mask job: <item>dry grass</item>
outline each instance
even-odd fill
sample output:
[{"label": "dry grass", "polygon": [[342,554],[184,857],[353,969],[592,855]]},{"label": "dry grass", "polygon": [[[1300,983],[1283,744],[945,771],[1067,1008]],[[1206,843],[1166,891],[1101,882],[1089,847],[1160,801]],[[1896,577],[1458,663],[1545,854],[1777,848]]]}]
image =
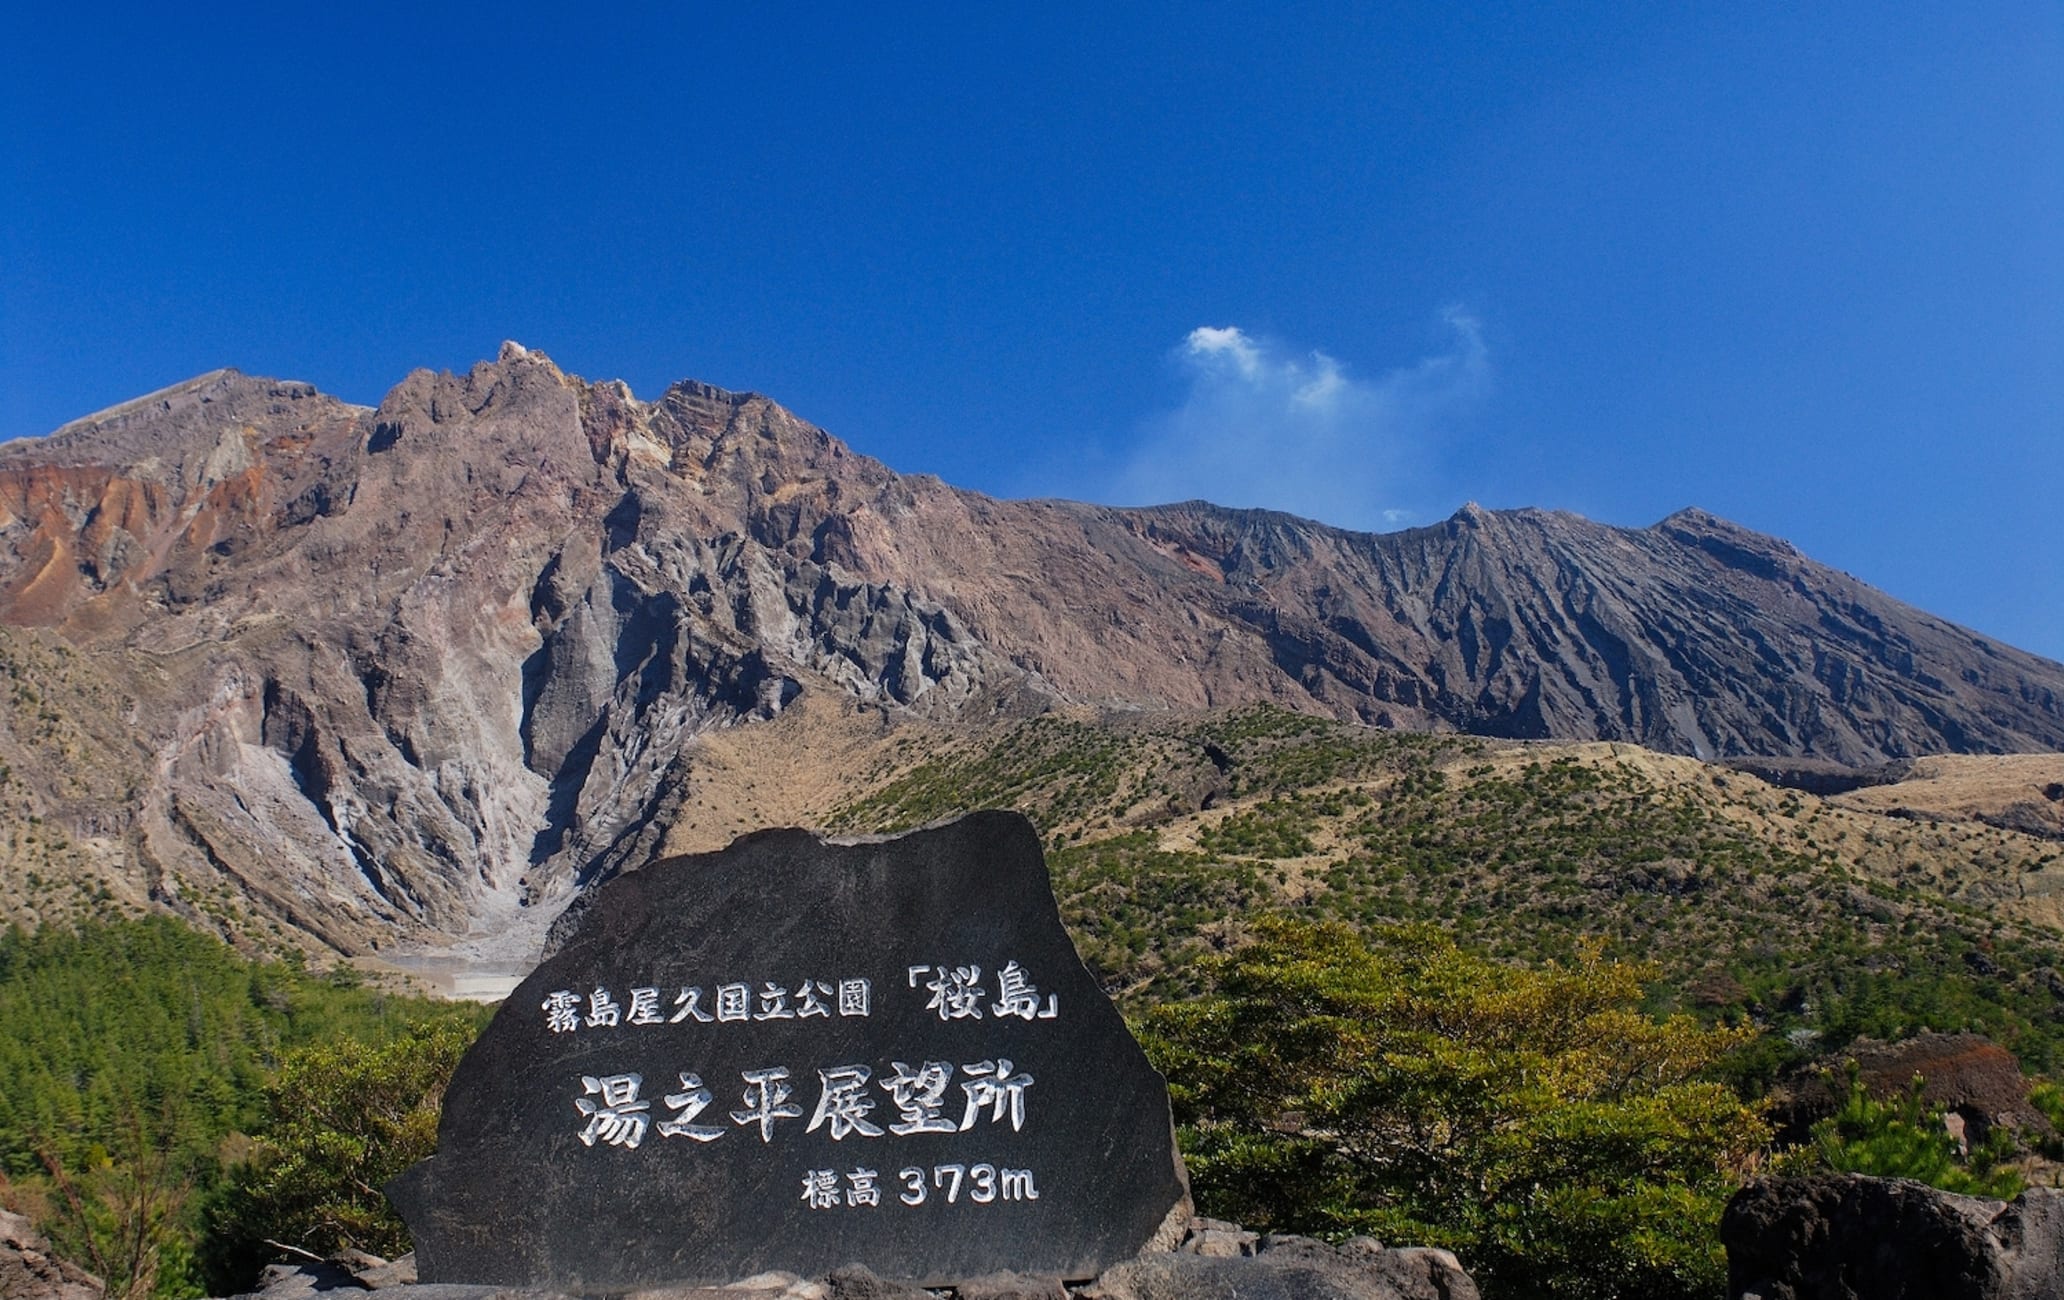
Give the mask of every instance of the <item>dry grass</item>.
[{"label": "dry grass", "polygon": [[1953,821],[2002,821],[2018,814],[2029,821],[2024,829],[2045,831],[2064,839],[2064,753],[1988,756],[1945,755],[1917,759],[1906,779],[1893,784],[1866,788],[1836,797],[1834,803],[1865,811]]}]

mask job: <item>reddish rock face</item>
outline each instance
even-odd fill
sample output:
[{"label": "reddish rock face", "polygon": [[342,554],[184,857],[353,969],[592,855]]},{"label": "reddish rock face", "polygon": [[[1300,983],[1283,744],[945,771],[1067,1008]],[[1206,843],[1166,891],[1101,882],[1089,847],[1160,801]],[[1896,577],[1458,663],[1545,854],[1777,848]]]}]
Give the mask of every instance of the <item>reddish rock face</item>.
[{"label": "reddish rock face", "polygon": [[112,816],[138,896],[194,908],[191,881],[227,882],[265,914],[347,950],[402,936],[527,934],[581,883],[648,856],[687,787],[682,746],[706,728],[769,716],[808,690],[894,711],[945,717],[1073,703],[1191,710],[1263,700],[1378,725],[1573,739],[1615,739],[1703,755],[1807,753],[1856,765],[1927,751],[2064,749],[2064,668],[1927,617],[1763,537],[1691,510],[1644,529],[1612,529],[1559,513],[1465,510],[1441,525],[1381,536],[1198,503],[1126,511],[1058,501],[999,501],[886,469],[761,397],[685,382],[644,403],[618,383],[588,383],[513,345],[463,375],[415,372],[370,410],[298,385],[219,371],[78,422],[47,438],[0,444],[0,636],[55,637],[103,687],[66,705],[120,740],[86,740],[48,762],[134,791]]},{"label": "reddish rock face", "polygon": [[1954,1112],[1965,1120],[1968,1139],[1982,1142],[1989,1127],[2002,1123],[2027,1132],[2049,1133],[2052,1125],[2028,1102],[2029,1084],[2014,1056],[1981,1034],[1927,1034],[1890,1044],[1861,1040],[1845,1053],[1857,1060],[1861,1079],[1874,1097],[1901,1095],[1917,1075],[1923,1080],[1922,1095],[1927,1104]]}]

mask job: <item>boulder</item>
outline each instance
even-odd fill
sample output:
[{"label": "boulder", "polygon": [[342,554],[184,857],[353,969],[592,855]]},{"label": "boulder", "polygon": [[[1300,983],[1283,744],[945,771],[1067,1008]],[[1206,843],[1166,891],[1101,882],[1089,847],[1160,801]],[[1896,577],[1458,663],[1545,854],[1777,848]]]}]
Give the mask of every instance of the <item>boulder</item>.
[{"label": "boulder", "polygon": [[[585,1288],[575,1291],[473,1284],[423,1284],[392,1280],[413,1267],[408,1255],[392,1263],[351,1251],[329,1260],[267,1268],[258,1289],[234,1300],[305,1300],[319,1292],[388,1287],[391,1300],[581,1300],[582,1296],[613,1295],[616,1300],[949,1300],[1259,1300],[1478,1300],[1478,1289],[1452,1253],[1432,1247],[1387,1247],[1371,1237],[1355,1237],[1335,1246],[1303,1235],[1254,1233],[1235,1223],[1188,1215],[1170,1220],[1167,1237],[1085,1285],[1070,1286],[1054,1275],[999,1272],[962,1279],[953,1289],[927,1289],[913,1279],[880,1275],[861,1264],[844,1265],[815,1280],[776,1270],[712,1286],[678,1285],[613,1292]],[[24,1293],[20,1300],[102,1300],[97,1292],[50,1297],[45,1293]],[[0,1300],[18,1300],[10,1290]]]},{"label": "boulder", "polygon": [[2064,1192],[2031,1188],[2011,1202],[1951,1194],[1914,1181],[1843,1174],[1761,1180],[1737,1192],[1723,1216],[1721,1235],[1728,1255],[1730,1300],[2033,1300],[2064,1295]]},{"label": "boulder", "polygon": [[1904,1097],[1916,1076],[1922,1080],[1921,1097],[1927,1106],[1945,1111],[1945,1120],[1960,1122],[1969,1144],[1983,1143],[1997,1125],[2014,1130],[2025,1144],[2054,1137],[2056,1129],[2028,1100],[2031,1084],[2013,1054],[1980,1034],[1926,1032],[1893,1043],[1863,1038],[1813,1066],[1802,1068],[1780,1081],[1773,1093],[1772,1120],[1780,1146],[1810,1141],[1810,1126],[1840,1109],[1849,1089],[1848,1062],[1871,1097],[1880,1100]]},{"label": "boulder", "polygon": [[361,1252],[351,1251],[339,1257],[359,1283],[367,1289],[379,1289],[415,1284],[418,1280],[414,1253],[410,1252],[390,1261]]},{"label": "boulder", "polygon": [[1083,1281],[1138,1253],[1191,1211],[1164,1083],[1076,952],[1058,912],[1036,827],[1018,813],[984,812],[900,837],[834,842],[797,829],[749,834],[723,853],[663,859],[598,887],[562,946],[522,983],[460,1063],[445,1093],[436,1152],[386,1188],[410,1228],[422,1281],[548,1287],[598,1294],[713,1285],[776,1269],[813,1279],[849,1265],[944,1288],[1003,1271]]},{"label": "boulder", "polygon": [[52,1255],[49,1241],[35,1232],[28,1218],[0,1210],[0,1300],[102,1300],[106,1285],[99,1279]]},{"label": "boulder", "polygon": [[[1173,1254],[1143,1255],[1109,1270],[1081,1294],[1094,1300],[1478,1300],[1478,1289],[1449,1251],[1424,1248],[1391,1249],[1369,1238],[1355,1238],[1337,1248],[1307,1237],[1273,1234],[1257,1238],[1252,1254],[1227,1256],[1194,1252],[1188,1241]],[[1208,1229],[1192,1235],[1192,1242],[1210,1233],[1222,1238],[1224,1231]]]},{"label": "boulder", "polygon": [[302,1300],[319,1292],[366,1289],[347,1265],[338,1261],[313,1259],[293,1264],[279,1263],[268,1265],[261,1270],[254,1293],[263,1296],[268,1300]]},{"label": "boulder", "polygon": [[826,1279],[830,1300],[932,1300],[931,1293],[903,1280],[880,1277],[864,1266],[855,1264],[835,1270]]},{"label": "boulder", "polygon": [[1232,1258],[1254,1255],[1260,1238],[1258,1234],[1244,1229],[1234,1223],[1198,1216],[1194,1220],[1190,1231],[1177,1248],[1184,1253],[1220,1258]]},{"label": "boulder", "polygon": [[1994,1126],[2004,1125],[2030,1135],[2047,1136],[2055,1131],[2046,1117],[2028,1102],[2030,1084],[2012,1053],[1976,1033],[1924,1033],[1893,1044],[1861,1038],[1844,1054],[1857,1060],[1860,1076],[1872,1095],[1880,1098],[1902,1094],[1916,1075],[1922,1079],[1922,1100],[1963,1117],[1972,1141],[1980,1143]]},{"label": "boulder", "polygon": [[955,1300],[1069,1300],[1069,1292],[1060,1279],[1051,1276],[1029,1275],[1006,1271],[966,1280],[955,1289]]}]

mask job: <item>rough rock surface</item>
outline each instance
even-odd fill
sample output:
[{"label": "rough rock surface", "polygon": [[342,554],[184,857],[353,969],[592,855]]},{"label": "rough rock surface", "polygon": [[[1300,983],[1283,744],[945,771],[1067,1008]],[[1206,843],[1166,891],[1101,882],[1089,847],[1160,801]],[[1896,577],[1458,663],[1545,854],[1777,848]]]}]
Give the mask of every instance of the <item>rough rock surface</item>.
[{"label": "rough rock surface", "polygon": [[1857,1061],[1861,1078],[1873,1095],[1882,1097],[1902,1093],[1917,1074],[1923,1080],[1922,1096],[1929,1105],[1957,1113],[1966,1121],[1972,1142],[1982,1141],[1993,1126],[2006,1125],[2038,1138],[2055,1132],[2049,1120],[2027,1100],[2030,1086],[2015,1056],[1982,1035],[1926,1033],[1893,1044],[1860,1039],[1844,1053]]},{"label": "rough rock surface", "polygon": [[2064,1193],[2033,1187],[2011,1202],[1955,1195],[1914,1182],[1850,1174],[1758,1181],[1738,1192],[1724,1214],[1720,1232],[1729,1258],[1729,1294],[1735,1300],[2031,1300],[2064,1295]]},{"label": "rough rock surface", "polygon": [[970,1279],[960,1284],[955,1291],[956,1300],[1068,1300],[1069,1292],[1060,1279],[1049,1276],[1026,1275],[1013,1272],[1003,1272]]},{"label": "rough rock surface", "polygon": [[359,1251],[348,1250],[335,1257],[334,1262],[342,1264],[361,1287],[374,1290],[417,1283],[418,1279],[415,1255],[411,1252],[391,1261]]},{"label": "rough rock surface", "polygon": [[2056,1131],[2049,1119],[2028,1100],[2032,1084],[2013,1055],[1979,1033],[1930,1033],[1889,1043],[1862,1037],[1822,1062],[1806,1066],[1780,1082],[1773,1095],[1780,1144],[1809,1142],[1811,1125],[1838,1110],[1849,1092],[1848,1064],[1853,1063],[1869,1096],[1882,1100],[1905,1096],[1917,1075],[1922,1081],[1921,1096],[1927,1105],[1947,1112],[1945,1119],[1951,1130],[1972,1144],[1983,1142],[1994,1126],[2005,1125],[2021,1133],[2024,1144],[2049,1139]]},{"label": "rough rock surface", "polygon": [[0,1209],[0,1300],[100,1300],[106,1290],[103,1281],[52,1255],[50,1243],[22,1216]]},{"label": "rough rock surface", "polygon": [[[844,1266],[815,1281],[785,1272],[767,1272],[721,1286],[681,1286],[613,1293],[623,1300],[933,1300],[950,1295],[959,1300],[1301,1300],[1477,1300],[1479,1292],[1451,1252],[1428,1248],[1387,1248],[1370,1238],[1354,1238],[1336,1247],[1302,1236],[1254,1234],[1232,1224],[1196,1217],[1174,1252],[1150,1250],[1107,1271],[1092,1283],[1069,1289],[1059,1279],[1005,1272],[964,1280],[957,1290],[927,1289],[908,1279],[881,1277],[860,1264]],[[362,1258],[268,1268],[258,1290],[239,1300],[299,1300],[325,1290],[355,1294],[364,1274],[384,1275]],[[384,1300],[572,1300],[564,1292],[448,1283],[397,1286]]]},{"label": "rough rock surface", "polygon": [[1609,528],[1562,513],[1465,509],[1444,523],[1388,535],[1354,533],[1275,513],[1190,503],[1142,510],[994,499],[886,469],[763,398],[684,381],[646,403],[615,382],[587,383],[513,343],[464,375],[416,371],[370,409],[295,384],[219,370],[35,438],[0,444],[0,660],[33,688],[0,723],[11,800],[79,840],[118,899],[207,917],[228,895],[260,916],[346,952],[450,938],[491,956],[529,954],[547,917],[586,882],[647,858],[690,789],[696,736],[774,715],[809,690],[885,711],[953,718],[1076,704],[1189,710],[1262,700],[1382,725],[1528,737],[1622,740],[1698,756],[1799,753],[1857,766],[1926,752],[2064,750],[2064,669],[1909,608],[1772,540],[1691,509],[1644,529]]},{"label": "rough rock surface", "polygon": [[1302,1236],[1260,1236],[1250,1254],[1229,1257],[1182,1249],[1167,1255],[1143,1255],[1108,1272],[1082,1294],[1101,1300],[1477,1300],[1478,1290],[1450,1252],[1427,1248],[1386,1248],[1369,1238],[1356,1238],[1336,1247]]}]

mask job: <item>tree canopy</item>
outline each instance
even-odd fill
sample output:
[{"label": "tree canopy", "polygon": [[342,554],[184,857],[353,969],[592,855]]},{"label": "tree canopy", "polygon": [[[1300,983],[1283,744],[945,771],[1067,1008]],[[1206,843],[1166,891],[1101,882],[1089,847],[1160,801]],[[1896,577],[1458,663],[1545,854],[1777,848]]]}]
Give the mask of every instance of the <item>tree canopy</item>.
[{"label": "tree canopy", "polygon": [[1574,964],[1515,969],[1469,953],[1430,927],[1378,931],[1373,946],[1344,926],[1264,918],[1253,941],[1211,964],[1205,996],[1148,1014],[1142,1040],[1169,1080],[1197,1197],[1205,1210],[1257,1227],[1447,1245],[1492,1293],[1655,1298],[1715,1293],[1725,1272],[1715,1228],[1726,1197],[1771,1135],[1758,1109],[1706,1075],[1746,1032],[1702,1026],[1687,1017],[1652,1018],[1640,1009],[1651,967],[1606,959],[1592,946]]}]

